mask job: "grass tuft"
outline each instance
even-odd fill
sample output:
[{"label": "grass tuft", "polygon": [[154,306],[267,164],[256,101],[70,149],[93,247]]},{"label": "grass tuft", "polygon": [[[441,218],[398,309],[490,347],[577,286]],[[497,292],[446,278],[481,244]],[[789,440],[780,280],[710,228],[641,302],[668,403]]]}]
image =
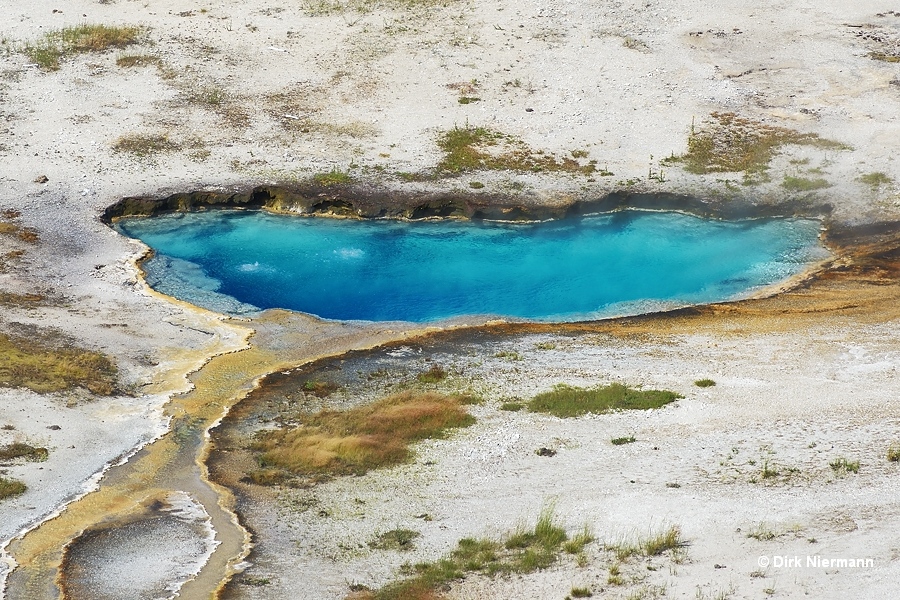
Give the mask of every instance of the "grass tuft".
[{"label": "grass tuft", "polygon": [[396,529],[379,534],[375,539],[368,543],[369,548],[380,550],[389,550],[408,551],[415,548],[414,540],[422,535],[419,532],[407,529]]},{"label": "grass tuft", "polygon": [[529,411],[553,414],[558,417],[574,417],[590,413],[601,414],[618,410],[643,410],[659,408],[683,397],[675,392],[663,390],[636,390],[617,383],[593,388],[583,388],[561,384],[556,385],[552,390],[535,396],[528,404]]},{"label": "grass tuft", "polygon": [[625,437],[613,438],[611,441],[612,444],[617,446],[620,445],[624,445],[634,443],[637,439],[633,436],[629,436]]},{"label": "grass tuft", "polygon": [[113,48],[123,48],[138,42],[142,29],[136,26],[111,26],[99,24],[82,24],[46,33],[40,41],[25,46],[23,52],[44,71],[58,70],[62,59],[81,53],[101,52]]},{"label": "grass tuft", "polygon": [[27,490],[27,486],[23,482],[2,477],[0,477],[0,500],[17,496],[22,494]]},{"label": "grass tuft", "polygon": [[420,383],[427,384],[432,384],[437,383],[443,380],[447,377],[447,373],[445,369],[438,365],[433,365],[430,369],[417,375],[417,379]]},{"label": "grass tuft", "polygon": [[28,444],[19,442],[10,444],[4,446],[0,446],[0,461],[9,461],[21,458],[35,462],[41,462],[46,461],[49,455],[49,451],[45,448],[35,447]]},{"label": "grass tuft", "polygon": [[701,388],[712,387],[716,385],[715,381],[711,379],[705,378],[706,379],[701,379],[694,382],[694,385]]},{"label": "grass tuft", "polygon": [[828,464],[836,474],[841,472],[858,474],[860,467],[859,461],[851,461],[843,457],[839,457]]},{"label": "grass tuft", "polygon": [[361,474],[375,468],[402,463],[410,458],[409,444],[417,440],[440,437],[449,429],[469,426],[476,420],[463,409],[466,399],[461,396],[406,391],[383,399],[368,405],[341,412],[328,410],[306,417],[302,425],[296,428],[264,432],[250,446],[259,453],[258,461],[262,469],[276,469],[298,475],[312,476],[324,474]]},{"label": "grass tuft", "polygon": [[889,462],[900,462],[900,443],[892,443],[887,450],[886,457]]},{"label": "grass tuft", "polygon": [[624,561],[633,556],[642,556],[647,557],[658,556],[668,551],[681,549],[688,544],[682,536],[680,527],[673,525],[655,533],[651,532],[647,537],[629,541],[623,541],[617,544],[607,545],[607,549],[614,552],[618,560]]}]

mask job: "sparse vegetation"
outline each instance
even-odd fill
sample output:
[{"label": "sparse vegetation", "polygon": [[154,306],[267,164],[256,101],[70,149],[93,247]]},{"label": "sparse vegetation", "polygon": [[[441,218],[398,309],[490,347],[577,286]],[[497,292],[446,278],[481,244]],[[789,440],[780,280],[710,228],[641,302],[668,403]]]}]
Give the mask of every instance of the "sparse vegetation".
[{"label": "sparse vegetation", "polygon": [[303,385],[303,391],[321,398],[328,397],[341,387],[332,382],[317,380],[306,380]]},{"label": "sparse vegetation", "polygon": [[437,600],[443,596],[440,592],[450,582],[464,579],[468,573],[479,573],[490,577],[509,573],[526,574],[549,567],[557,560],[567,539],[566,531],[556,523],[551,506],[543,511],[533,529],[515,531],[503,541],[467,538],[459,541],[456,548],[447,556],[436,561],[416,564],[407,568],[408,579],[389,584],[378,590],[361,590],[349,597],[358,600]]},{"label": "sparse vegetation", "polygon": [[135,26],[110,26],[99,24],[82,24],[46,33],[40,41],[25,46],[23,52],[44,71],[58,70],[62,59],[75,54],[103,51],[114,48],[121,48],[137,43],[142,30]]},{"label": "sparse vegetation", "polygon": [[573,598],[583,598],[592,597],[593,593],[589,587],[573,587],[570,592],[570,596]]},{"label": "sparse vegetation", "polygon": [[17,496],[22,494],[27,490],[27,486],[21,481],[10,479],[0,476],[0,500]]},{"label": "sparse vegetation", "polygon": [[839,457],[828,464],[836,474],[842,473],[851,473],[855,474],[859,473],[860,465],[859,461],[851,461],[843,457]]},{"label": "sparse vegetation", "polygon": [[552,390],[535,396],[528,404],[529,411],[548,413],[558,417],[574,417],[590,413],[599,414],[619,410],[643,410],[659,408],[684,396],[674,392],[663,390],[640,390],[629,388],[621,384],[615,383],[610,385],[591,388],[583,388],[561,384],[555,386]]},{"label": "sparse vegetation", "polygon": [[432,384],[437,383],[443,380],[447,377],[447,371],[439,365],[434,365],[428,369],[428,370],[418,374],[417,379],[420,383],[427,384]]},{"label": "sparse vegetation", "polygon": [[509,360],[514,361],[520,361],[524,359],[521,354],[515,351],[503,350],[505,351],[500,351],[494,354],[494,358],[500,358]]},{"label": "sparse vegetation", "polygon": [[876,190],[880,188],[883,185],[889,185],[894,182],[889,176],[882,172],[871,172],[873,173],[864,174],[859,177],[858,181]]},{"label": "sparse vegetation", "polygon": [[[260,470],[267,474],[265,478],[278,480],[276,473],[307,476],[353,474],[361,474],[375,468],[402,463],[410,458],[409,444],[418,440],[441,437],[449,429],[470,426],[475,420],[462,407],[468,400],[462,396],[406,391],[360,407],[345,411],[328,410],[302,417],[302,424],[295,428],[261,432],[250,447],[257,452]],[[259,471],[249,474],[252,480]]]},{"label": "sparse vegetation", "polygon": [[348,172],[335,169],[330,170],[332,171],[321,173],[317,173],[312,176],[312,181],[320,185],[328,187],[332,186],[345,185],[349,184],[353,182],[353,178]]},{"label": "sparse vegetation", "polygon": [[517,402],[506,402],[500,405],[500,409],[505,411],[516,412],[521,410],[524,408],[524,404]]},{"label": "sparse vegetation", "polygon": [[154,55],[144,54],[123,54],[117,58],[116,62],[117,66],[125,68],[130,68],[148,66],[152,66],[161,67],[163,63],[160,57]]},{"label": "sparse vegetation", "polygon": [[809,179],[801,177],[785,176],[781,186],[786,189],[793,192],[799,192],[812,191],[831,187],[831,184],[826,180],[821,178],[817,179]]},{"label": "sparse vegetation", "polygon": [[633,436],[623,437],[613,438],[610,442],[614,445],[624,445],[634,443],[637,439]]},{"label": "sparse vegetation", "polygon": [[5,462],[21,458],[23,458],[29,461],[40,462],[47,460],[50,452],[45,448],[32,446],[26,443],[19,442],[0,446],[0,461]]},{"label": "sparse vegetation", "polygon": [[694,384],[695,386],[703,388],[716,386],[716,382],[711,379],[705,378],[695,381]]},{"label": "sparse vegetation", "polygon": [[774,528],[765,522],[760,522],[752,527],[746,534],[746,538],[751,538],[760,541],[770,541],[777,538],[780,534],[776,532]]},{"label": "sparse vegetation", "polygon": [[650,557],[660,555],[668,551],[683,548],[687,542],[682,538],[680,527],[673,525],[656,532],[651,532],[647,537],[634,540],[624,540],[618,543],[607,545],[607,549],[613,551],[620,561],[624,561],[633,556],[641,556]]},{"label": "sparse vegetation", "polygon": [[132,154],[138,157],[148,157],[167,152],[174,151],[179,149],[179,144],[169,139],[167,135],[163,134],[127,134],[118,138],[113,145],[114,151]]},{"label": "sparse vegetation", "polygon": [[713,112],[709,124],[698,130],[692,125],[688,143],[688,152],[681,156],[672,156],[663,162],[680,162],[688,172],[697,174],[731,172],[743,172],[750,176],[764,172],[773,158],[785,145],[802,145],[828,149],[849,149],[844,144],[822,138],[815,134],[798,132],[790,129],[769,125],[729,113]]},{"label": "sparse vegetation", "polygon": [[439,148],[446,154],[437,166],[439,171],[452,174],[481,170],[545,171],[560,172],[591,173],[595,171],[595,166],[593,161],[583,165],[573,158],[558,159],[542,152],[534,152],[526,143],[514,137],[485,127],[456,127],[442,134],[437,141]]},{"label": "sparse vegetation", "polygon": [[539,350],[552,350],[556,349],[557,345],[551,342],[542,342],[535,345],[535,348]]},{"label": "sparse vegetation", "polygon": [[0,333],[0,386],[25,387],[39,393],[55,392],[74,387],[83,387],[96,394],[109,395],[115,391],[117,371],[110,359],[101,353],[75,347],[67,340],[51,333],[37,331],[28,336],[13,336]]},{"label": "sparse vegetation", "polygon": [[886,457],[889,462],[900,462],[900,443],[892,443],[887,450]]},{"label": "sparse vegetation", "polygon": [[406,529],[395,529],[380,534],[368,544],[370,548],[380,550],[389,550],[408,551],[415,548],[414,540],[422,535],[417,531]]}]

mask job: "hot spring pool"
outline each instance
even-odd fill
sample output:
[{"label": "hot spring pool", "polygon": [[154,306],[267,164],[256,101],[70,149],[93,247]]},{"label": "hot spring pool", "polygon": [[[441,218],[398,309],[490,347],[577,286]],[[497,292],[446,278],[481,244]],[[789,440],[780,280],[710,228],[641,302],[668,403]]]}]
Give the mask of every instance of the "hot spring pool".
[{"label": "hot spring pool", "polygon": [[548,321],[580,320],[739,298],[802,271],[808,265],[829,255],[818,241],[819,221],[798,219],[763,219],[735,222],[712,221],[676,213],[631,211],[530,224],[444,221],[406,222],[387,220],[358,221],[278,215],[259,211],[216,210],[120,220],[116,226],[125,234],[143,241],[157,252],[144,265],[149,285],[162,292],[217,311],[241,313],[279,307],[339,320],[396,320],[424,322],[465,315],[492,315]]}]

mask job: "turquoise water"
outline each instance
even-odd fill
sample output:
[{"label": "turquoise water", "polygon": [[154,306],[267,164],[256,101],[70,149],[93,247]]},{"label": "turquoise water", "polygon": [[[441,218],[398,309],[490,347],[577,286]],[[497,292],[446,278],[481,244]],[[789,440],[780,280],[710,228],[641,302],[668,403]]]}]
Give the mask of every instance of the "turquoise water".
[{"label": "turquoise water", "polygon": [[826,253],[817,240],[819,225],[817,221],[777,219],[730,222],[711,221],[675,213],[625,211],[612,214],[529,224],[442,221],[438,222],[361,221],[295,217],[257,212],[223,210],[121,220],[118,227],[127,235],[141,239],[158,253],[144,264],[149,284],[160,291],[218,311],[237,313],[280,307],[340,320],[401,320],[422,322],[463,315],[494,315],[542,320],[579,320],[737,298],[793,275]]}]

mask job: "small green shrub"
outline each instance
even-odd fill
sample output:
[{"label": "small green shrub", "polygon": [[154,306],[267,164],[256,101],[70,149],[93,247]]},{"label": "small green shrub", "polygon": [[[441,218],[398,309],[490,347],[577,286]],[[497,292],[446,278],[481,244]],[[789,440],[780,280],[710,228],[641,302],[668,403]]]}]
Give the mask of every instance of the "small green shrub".
[{"label": "small green shrub", "polygon": [[548,413],[560,417],[574,417],[590,413],[599,414],[619,410],[644,410],[658,408],[684,397],[675,392],[662,390],[636,390],[617,383],[593,388],[583,388],[561,384],[556,385],[552,390],[537,395],[528,404],[529,411]]},{"label": "small green shrub", "polygon": [[711,379],[705,378],[695,381],[694,384],[695,386],[703,388],[716,386],[716,382]]},{"label": "small green shrub", "polygon": [[589,587],[573,587],[570,592],[570,596],[573,598],[585,598],[593,596],[592,592]]},{"label": "small green shrub", "polygon": [[513,351],[503,350],[505,351],[500,351],[494,354],[494,358],[502,358],[514,361],[520,361],[524,359],[521,354],[517,352]]},{"label": "small green shrub", "polygon": [[475,97],[463,96],[458,98],[458,103],[465,105],[478,102],[482,99]]},{"label": "small green shrub", "polygon": [[763,479],[768,479],[777,477],[779,474],[779,472],[775,466],[771,464],[768,460],[764,460],[762,468],[760,474]]},{"label": "small green shrub", "polygon": [[633,436],[629,436],[625,437],[613,438],[611,441],[612,444],[617,446],[620,445],[624,445],[634,443],[637,439]]}]

